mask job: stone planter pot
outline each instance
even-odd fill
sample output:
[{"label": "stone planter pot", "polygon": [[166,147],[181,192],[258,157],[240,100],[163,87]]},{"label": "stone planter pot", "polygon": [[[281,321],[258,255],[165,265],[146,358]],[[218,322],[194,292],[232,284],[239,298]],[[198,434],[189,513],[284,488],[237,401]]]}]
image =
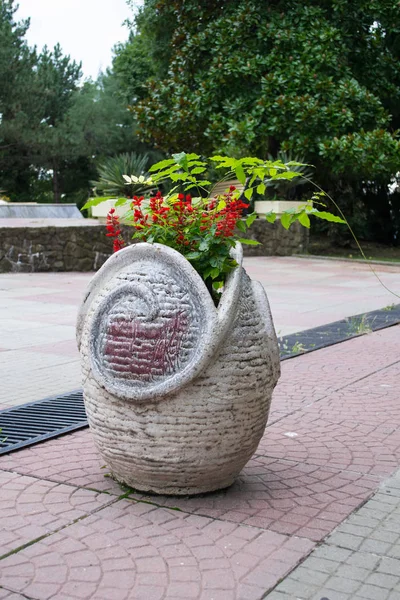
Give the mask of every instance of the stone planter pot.
[{"label": "stone planter pot", "polygon": [[239,266],[230,274],[217,309],[201,278],[184,257],[170,248],[157,244],[140,243],[126,248],[113,255],[93,277],[78,316],[77,335],[81,355],[84,395],[89,424],[99,451],[115,479],[139,490],[165,494],[196,494],[224,488],[231,485],[243,467],[254,453],[266,427],[272,393],[280,374],[279,351],[267,298],[261,284],[251,281],[242,267],[241,246],[237,247],[234,254]]}]

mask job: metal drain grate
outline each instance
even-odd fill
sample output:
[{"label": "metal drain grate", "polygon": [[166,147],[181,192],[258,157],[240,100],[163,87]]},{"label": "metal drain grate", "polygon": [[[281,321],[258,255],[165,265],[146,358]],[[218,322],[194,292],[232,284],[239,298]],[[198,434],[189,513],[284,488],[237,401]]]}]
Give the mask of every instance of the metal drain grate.
[{"label": "metal drain grate", "polygon": [[400,324],[400,304],[393,305],[380,309],[356,315],[317,327],[278,338],[280,349],[280,356],[281,360],[292,358],[301,354],[317,350],[375,331]]},{"label": "metal drain grate", "polygon": [[84,427],[88,425],[84,406],[82,390],[77,390],[70,393],[51,397],[19,406],[6,409],[0,412],[0,454],[4,454]]}]

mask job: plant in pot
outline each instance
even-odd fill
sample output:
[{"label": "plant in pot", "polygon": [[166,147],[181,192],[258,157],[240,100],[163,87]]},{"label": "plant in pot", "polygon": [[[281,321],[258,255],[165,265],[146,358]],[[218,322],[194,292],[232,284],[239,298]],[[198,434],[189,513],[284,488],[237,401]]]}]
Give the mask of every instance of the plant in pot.
[{"label": "plant in pot", "polygon": [[[242,210],[247,206],[233,185],[216,197],[204,197],[210,182],[204,178],[209,162],[194,154],[181,153],[152,167],[153,180],[157,185],[169,179],[175,186],[165,198],[159,191],[146,202],[143,197],[133,197],[127,217],[133,227],[133,235],[140,243],[125,245],[115,212],[110,211],[107,228],[117,251],[96,274],[90,284],[79,312],[77,334],[81,357],[85,405],[89,422],[97,447],[115,479],[139,490],[169,494],[195,494],[229,487],[254,453],[265,429],[273,390],[280,375],[278,344],[265,291],[258,282],[251,281],[242,266],[241,243],[257,243],[237,235],[237,228],[244,233],[257,215],[241,219]],[[242,181],[250,178],[246,198],[269,175],[291,172],[285,165],[253,159],[233,159],[217,156],[209,160],[224,171],[224,180],[230,180],[233,172]],[[304,215],[315,214],[316,208],[304,206]],[[290,220],[299,218],[291,213]]]},{"label": "plant in pot", "polygon": [[[115,208],[118,215],[122,216],[127,212],[128,208],[127,200],[136,194],[140,195],[151,191],[154,186],[147,173],[150,158],[148,154],[126,153],[117,156],[109,157],[99,164],[98,169],[98,179],[91,182],[95,196],[89,203],[91,216],[94,217],[105,218],[111,208]],[[127,172],[130,175],[128,184],[126,177]]]}]

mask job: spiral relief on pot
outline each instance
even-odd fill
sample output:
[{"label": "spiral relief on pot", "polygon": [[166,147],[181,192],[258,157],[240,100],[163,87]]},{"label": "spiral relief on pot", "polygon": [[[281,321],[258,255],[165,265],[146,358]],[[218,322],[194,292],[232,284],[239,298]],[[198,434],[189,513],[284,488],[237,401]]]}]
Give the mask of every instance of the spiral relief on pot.
[{"label": "spiral relief on pot", "polygon": [[185,369],[194,357],[203,333],[199,300],[190,290],[185,290],[174,278],[173,274],[159,271],[142,264],[138,272],[132,271],[126,274],[126,282],[119,285],[100,303],[92,322],[91,349],[95,374],[110,392],[122,393],[128,398],[135,398],[138,390],[147,395],[152,394],[160,383],[164,382]]}]

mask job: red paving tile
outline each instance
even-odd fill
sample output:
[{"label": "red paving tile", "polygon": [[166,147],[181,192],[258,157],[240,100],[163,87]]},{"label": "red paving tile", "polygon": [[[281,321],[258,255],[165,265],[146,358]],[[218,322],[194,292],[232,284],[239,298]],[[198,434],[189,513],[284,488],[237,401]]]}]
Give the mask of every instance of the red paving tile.
[{"label": "red paving tile", "polygon": [[370,496],[380,482],[378,478],[307,463],[283,460],[257,455],[246,466],[233,486],[224,491],[190,498],[174,498],[141,494],[133,494],[137,499],[155,502],[159,505],[178,508],[186,512],[258,527],[290,535],[297,535],[317,541],[322,539],[360,504]]},{"label": "red paving tile", "polygon": [[334,423],[334,417],[324,419],[314,412],[306,409],[304,412],[295,414],[282,420],[268,428],[268,432],[257,451],[267,456],[296,461],[303,463],[380,476],[387,476],[394,472],[400,463],[400,432],[395,424],[367,424],[349,420],[345,421],[339,417],[338,421]]},{"label": "red paving tile", "polygon": [[64,600],[78,598],[91,598],[109,600],[129,599],[148,600],[152,598],[165,599],[233,600],[238,599],[259,600],[313,548],[314,544],[308,540],[287,537],[281,534],[185,514],[140,503],[123,500],[3,560],[0,581],[1,585],[35,598]]},{"label": "red paving tile", "polygon": [[[187,499],[140,495],[135,497],[193,513],[270,529],[276,531],[305,536],[318,540],[327,534],[357,506],[367,498],[380,481],[377,477],[366,477],[362,473],[350,472],[343,473],[337,469],[330,468],[328,460],[316,465],[301,456],[301,461],[276,459],[268,444],[270,428],[267,428],[259,453],[250,461],[235,484],[225,492]],[[112,493],[118,495],[122,492],[120,486],[106,476],[107,470],[101,468],[102,464],[93,444],[89,431],[85,430],[8,456],[7,467],[3,462],[3,467],[19,473],[28,473],[37,477]],[[313,515],[299,521],[297,515],[303,513],[304,504],[313,507]],[[322,521],[318,521],[320,513]]]},{"label": "red paving tile", "polygon": [[46,294],[39,294],[35,295],[33,294],[28,297],[24,296],[19,297],[14,295],[14,300],[27,300],[30,302],[36,302],[53,304],[62,305],[71,305],[76,307],[77,303],[81,300],[81,294],[77,293],[72,290],[60,293]]},{"label": "red paving tile", "polygon": [[384,374],[379,375],[379,371],[398,361],[399,353],[400,325],[364,336],[313,352],[298,357],[281,363],[282,376],[274,393],[269,424],[296,410],[301,409],[354,383],[377,372],[377,380],[380,385],[385,384]]},{"label": "red paving tile", "polygon": [[121,487],[107,476],[107,470],[96,449],[89,430],[85,429],[81,431],[36,445],[0,458],[0,468],[23,474],[28,474],[41,479],[69,484],[73,486],[84,487],[119,495],[121,494]]},{"label": "red paving tile", "polygon": [[64,356],[73,357],[79,359],[79,353],[76,342],[75,340],[67,340],[65,341],[52,343],[48,344],[33,346],[29,348],[30,351],[53,354],[52,355],[56,354]]},{"label": "red paving tile", "polygon": [[[3,560],[0,584],[13,591],[15,600],[22,594],[35,600],[89,598],[102,600],[195,598],[202,600],[247,600],[260,599],[322,539],[371,495],[383,478],[398,468],[400,452],[398,385],[400,378],[400,361],[397,362],[399,326],[282,363],[282,379],[274,395],[270,422],[256,455],[245,468],[236,483],[225,491],[192,498],[172,498],[134,494],[136,501],[118,500],[122,488],[109,478],[97,453],[89,431],[85,430],[0,458],[0,466],[6,485],[2,485],[0,495],[10,516],[6,536],[0,539],[8,550],[55,529],[63,529]],[[115,502],[103,509],[102,502]]]},{"label": "red paving tile", "polygon": [[9,472],[0,471],[0,487],[1,491],[0,504],[0,512],[2,519],[2,533],[0,537],[0,556],[17,548],[39,537],[54,531],[93,511],[102,507],[115,499],[108,495],[42,480]]}]

